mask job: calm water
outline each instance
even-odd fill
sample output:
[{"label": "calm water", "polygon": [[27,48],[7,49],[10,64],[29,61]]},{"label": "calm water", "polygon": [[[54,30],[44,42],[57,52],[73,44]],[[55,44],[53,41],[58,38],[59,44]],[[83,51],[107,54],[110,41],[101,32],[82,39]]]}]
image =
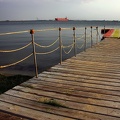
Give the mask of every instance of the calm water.
[{"label": "calm water", "polygon": [[[100,30],[104,28],[105,25],[107,29],[108,28],[120,28],[120,22],[114,21],[70,21],[66,22],[48,21],[16,21],[2,22],[1,20],[0,25],[0,33],[12,32],[28,30],[32,29],[39,30],[45,29],[60,28],[58,27],[65,28],[73,28],[71,27],[81,28],[76,30],[76,36],[78,37],[82,36],[83,33],[84,35],[84,31],[85,27],[88,27],[89,29],[87,29],[87,33],[90,34],[90,30],[90,26],[98,26],[99,28],[99,34],[101,38]],[[15,49],[21,47],[25,45],[31,41],[31,36],[28,31],[27,33],[18,34],[10,35],[0,36],[0,50],[8,50]],[[29,74],[33,75],[34,74],[34,70],[33,57],[30,57],[29,59],[21,63],[11,67],[3,69],[0,69],[0,72],[18,74]],[[37,57],[39,73],[44,70],[50,67],[59,63],[60,61],[59,49],[53,53],[48,55],[37,55]],[[9,64],[17,61],[25,57],[31,53],[32,51],[32,46],[30,46],[24,50],[12,53],[0,53],[0,66],[3,65]],[[47,31],[43,32],[39,32],[35,33],[35,42],[36,42],[42,45],[48,45],[55,41],[58,37],[58,31]],[[64,45],[68,45],[72,43],[73,41],[73,31],[71,30],[65,30],[61,32],[62,36],[63,43]],[[52,50],[58,46],[60,46],[59,45],[58,41],[53,47],[44,49],[42,48],[36,48],[37,52],[46,52]],[[66,55],[64,52],[63,56],[63,60],[64,60],[73,56],[74,55],[74,51],[72,50],[70,54]],[[79,46],[83,43],[84,37],[83,40],[77,42],[77,43]],[[82,49],[77,49],[77,53],[79,53],[84,50]],[[90,47],[90,43],[88,40],[87,48],[88,47]],[[95,33],[96,32],[95,28],[93,28],[93,32]],[[96,42],[96,38],[94,38],[94,43]],[[68,48],[67,52],[69,50]]]}]

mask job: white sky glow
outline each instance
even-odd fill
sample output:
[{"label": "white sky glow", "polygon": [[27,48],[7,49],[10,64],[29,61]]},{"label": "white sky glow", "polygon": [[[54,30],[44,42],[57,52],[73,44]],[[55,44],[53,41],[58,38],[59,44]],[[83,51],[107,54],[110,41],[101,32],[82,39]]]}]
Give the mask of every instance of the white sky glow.
[{"label": "white sky glow", "polygon": [[120,14],[119,16],[120,6],[120,0],[0,0],[0,20],[37,20],[35,19],[44,20],[54,20],[55,17],[67,17],[72,20],[120,20]]}]

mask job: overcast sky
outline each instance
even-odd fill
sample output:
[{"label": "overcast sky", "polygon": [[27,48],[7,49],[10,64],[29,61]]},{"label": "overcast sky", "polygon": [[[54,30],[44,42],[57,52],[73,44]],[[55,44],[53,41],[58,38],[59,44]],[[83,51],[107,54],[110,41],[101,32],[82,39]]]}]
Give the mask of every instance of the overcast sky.
[{"label": "overcast sky", "polygon": [[56,17],[67,17],[71,20],[120,20],[120,0],[0,0],[0,20],[38,20],[36,19],[43,20],[52,20]]}]

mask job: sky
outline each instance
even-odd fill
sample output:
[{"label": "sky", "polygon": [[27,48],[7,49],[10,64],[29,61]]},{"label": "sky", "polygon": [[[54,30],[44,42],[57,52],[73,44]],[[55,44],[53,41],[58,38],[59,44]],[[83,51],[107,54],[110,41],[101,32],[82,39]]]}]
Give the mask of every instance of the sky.
[{"label": "sky", "polygon": [[0,0],[0,21],[7,20],[48,20],[53,20],[57,17],[68,17],[68,19],[73,20],[120,20],[120,0]]}]

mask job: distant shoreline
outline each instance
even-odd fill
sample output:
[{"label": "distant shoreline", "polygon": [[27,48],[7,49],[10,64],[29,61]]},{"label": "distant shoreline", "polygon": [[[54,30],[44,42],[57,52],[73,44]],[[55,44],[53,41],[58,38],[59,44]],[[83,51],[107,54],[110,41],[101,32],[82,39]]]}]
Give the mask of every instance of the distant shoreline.
[{"label": "distant shoreline", "polygon": [[[0,20],[0,22],[35,22],[38,21],[36,22],[41,21],[56,21],[53,19],[49,19],[51,20]],[[120,22],[119,20],[68,20],[71,21],[79,21],[86,22],[84,21],[89,22],[93,21],[94,23],[94,21],[97,22],[95,21],[101,22],[105,22],[103,21],[108,22]]]}]

